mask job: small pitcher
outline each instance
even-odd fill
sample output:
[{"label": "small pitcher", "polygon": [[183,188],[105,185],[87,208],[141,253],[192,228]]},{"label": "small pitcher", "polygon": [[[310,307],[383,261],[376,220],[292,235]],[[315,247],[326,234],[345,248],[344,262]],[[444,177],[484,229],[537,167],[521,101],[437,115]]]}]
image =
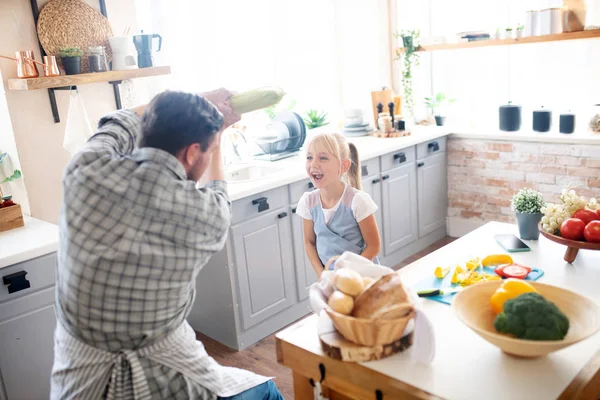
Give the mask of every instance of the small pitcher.
[{"label": "small pitcher", "polygon": [[9,59],[17,62],[17,74],[19,78],[35,78],[39,77],[38,71],[34,63],[34,55],[33,51],[15,51],[16,58],[9,57],[5,56],[0,56],[2,58]]}]

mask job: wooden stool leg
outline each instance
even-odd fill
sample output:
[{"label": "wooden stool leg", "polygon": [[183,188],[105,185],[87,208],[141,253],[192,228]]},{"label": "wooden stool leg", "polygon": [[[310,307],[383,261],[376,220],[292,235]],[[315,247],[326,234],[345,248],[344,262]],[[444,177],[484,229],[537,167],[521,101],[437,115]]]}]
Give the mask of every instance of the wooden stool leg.
[{"label": "wooden stool leg", "polygon": [[302,400],[307,399],[311,400],[314,398],[313,389],[309,382],[309,378],[304,377],[304,376],[292,371],[293,381],[294,394],[294,398],[298,400]]},{"label": "wooden stool leg", "polygon": [[576,258],[579,250],[578,248],[568,247],[565,253],[564,260],[568,262],[568,263],[572,263]]}]

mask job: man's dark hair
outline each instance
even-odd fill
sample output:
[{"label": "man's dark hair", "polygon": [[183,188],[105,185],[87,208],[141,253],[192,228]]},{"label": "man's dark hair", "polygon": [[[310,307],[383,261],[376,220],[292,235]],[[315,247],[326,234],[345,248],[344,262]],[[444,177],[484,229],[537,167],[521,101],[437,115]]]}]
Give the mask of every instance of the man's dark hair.
[{"label": "man's dark hair", "polygon": [[180,150],[194,143],[199,143],[202,151],[206,151],[223,123],[223,116],[214,105],[199,95],[176,91],[166,91],[154,97],[142,116],[140,147],[149,147],[161,149],[173,155],[177,155]]}]

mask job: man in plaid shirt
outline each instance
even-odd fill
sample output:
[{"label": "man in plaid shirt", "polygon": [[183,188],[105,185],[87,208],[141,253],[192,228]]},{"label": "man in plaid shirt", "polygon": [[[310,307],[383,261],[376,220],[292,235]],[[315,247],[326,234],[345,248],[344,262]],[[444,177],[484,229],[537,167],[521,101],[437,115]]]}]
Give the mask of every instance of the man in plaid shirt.
[{"label": "man in plaid shirt", "polygon": [[215,399],[220,398],[283,399],[271,380],[240,369],[219,366],[206,352],[186,320],[194,301],[196,275],[213,254],[224,247],[231,219],[231,206],[223,173],[220,146],[221,131],[240,119],[229,107],[230,91],[220,89],[201,95],[167,91],[155,97],[147,107],[113,113],[101,118],[97,132],[67,166],[63,179],[63,201],[60,218],[60,246],[58,254],[56,304],[58,322],[55,334],[55,357],[51,381],[51,399]]}]

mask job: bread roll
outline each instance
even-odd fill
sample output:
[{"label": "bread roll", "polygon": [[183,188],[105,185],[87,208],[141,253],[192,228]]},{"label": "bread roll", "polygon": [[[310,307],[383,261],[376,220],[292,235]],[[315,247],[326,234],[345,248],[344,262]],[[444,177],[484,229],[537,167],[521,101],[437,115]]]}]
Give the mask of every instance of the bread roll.
[{"label": "bread roll", "polygon": [[399,275],[393,273],[382,277],[374,283],[359,296],[356,298],[353,312],[353,316],[359,318],[375,318],[380,311],[399,304],[409,302],[408,295],[404,288]]},{"label": "bread roll", "polygon": [[354,301],[352,297],[341,292],[337,290],[329,297],[328,304],[333,310],[341,314],[347,315],[351,314],[354,306]]},{"label": "bread roll", "polygon": [[357,296],[363,290],[364,286],[363,280],[361,276],[356,272],[352,270],[345,268],[340,269],[336,270],[332,279],[332,282],[336,289],[350,296]]}]

